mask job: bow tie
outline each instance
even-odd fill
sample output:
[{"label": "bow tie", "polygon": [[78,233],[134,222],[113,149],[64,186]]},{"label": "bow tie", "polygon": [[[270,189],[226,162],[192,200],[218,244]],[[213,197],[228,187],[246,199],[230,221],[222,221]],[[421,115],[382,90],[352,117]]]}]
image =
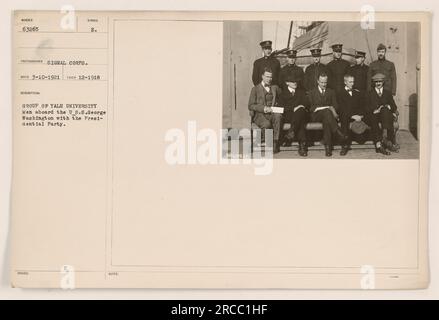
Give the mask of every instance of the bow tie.
[{"label": "bow tie", "polygon": [[263,86],[267,88],[270,88],[270,85],[264,83]]},{"label": "bow tie", "polygon": [[352,92],[354,90],[350,89],[346,89],[347,92]]}]

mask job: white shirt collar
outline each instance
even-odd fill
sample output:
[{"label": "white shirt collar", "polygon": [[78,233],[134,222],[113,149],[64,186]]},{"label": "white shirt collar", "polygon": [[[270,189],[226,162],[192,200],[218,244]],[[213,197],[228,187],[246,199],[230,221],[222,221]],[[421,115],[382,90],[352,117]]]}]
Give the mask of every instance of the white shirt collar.
[{"label": "white shirt collar", "polygon": [[375,89],[378,94],[382,94],[383,90],[383,88],[377,89],[379,88],[375,88]]},{"label": "white shirt collar", "polygon": [[[321,94],[322,92],[323,94],[323,89],[319,86],[318,87],[318,88]],[[325,92],[326,90],[327,89],[324,90]]]},{"label": "white shirt collar", "polygon": [[266,87],[263,81],[262,80],[261,84],[266,91],[269,92],[270,90],[270,86]]},{"label": "white shirt collar", "polygon": [[293,89],[288,86],[289,87],[287,87],[290,93],[296,92],[295,91],[295,89]]}]

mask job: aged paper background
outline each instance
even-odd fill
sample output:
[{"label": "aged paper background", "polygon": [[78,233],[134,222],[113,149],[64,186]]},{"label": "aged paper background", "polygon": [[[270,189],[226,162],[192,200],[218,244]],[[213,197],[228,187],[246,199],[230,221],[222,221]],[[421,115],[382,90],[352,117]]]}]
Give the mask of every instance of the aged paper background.
[{"label": "aged paper background", "polygon": [[[423,68],[421,95],[421,147],[420,160],[275,161],[273,174],[265,177],[255,176],[249,165],[221,166],[170,166],[164,162],[165,132],[171,128],[186,129],[187,120],[196,120],[199,128],[221,129],[222,31],[221,19],[291,19],[292,14],[220,13],[100,13],[101,18],[110,15],[108,33],[108,83],[96,88],[80,84],[68,95],[59,89],[59,100],[73,99],[77,102],[108,102],[108,121],[94,125],[79,123],[60,130],[22,128],[17,120],[14,130],[13,237],[13,262],[12,277],[14,286],[59,287],[59,268],[66,263],[75,267],[77,287],[132,287],[319,288],[360,288],[361,265],[376,266],[378,288],[418,288],[427,285],[426,196],[429,117],[430,107],[426,102],[429,92],[428,69]],[[382,14],[379,18],[385,20],[422,20],[422,48],[428,48],[428,21],[423,14],[403,15]],[[325,20],[355,20],[358,14],[325,14]],[[359,195],[358,188],[369,190],[372,185],[375,189],[368,202]],[[387,174],[392,185],[376,185],[376,178]],[[338,201],[335,189],[349,194],[349,202]],[[275,199],[293,197],[294,205],[289,208]],[[298,181],[304,188],[289,190],[291,179]],[[56,86],[49,82],[41,89],[57,92]],[[428,50],[422,50],[422,61],[428,61]],[[17,270],[30,272],[26,278],[17,275]],[[388,201],[390,191],[399,201]],[[171,76],[172,88],[166,85]],[[54,37],[55,44],[64,39]],[[306,21],[307,13],[299,16]],[[344,170],[343,181],[338,175]],[[200,62],[209,67],[199,68]]]}]

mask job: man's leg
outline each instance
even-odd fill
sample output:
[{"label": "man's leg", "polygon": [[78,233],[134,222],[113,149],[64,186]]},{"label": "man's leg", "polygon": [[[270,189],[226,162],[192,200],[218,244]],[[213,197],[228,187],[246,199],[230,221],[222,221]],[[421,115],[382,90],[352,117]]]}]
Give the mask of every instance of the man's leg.
[{"label": "man's leg", "polygon": [[387,135],[387,139],[392,145],[389,144],[388,148],[393,150],[390,151],[396,151],[392,148],[395,143],[395,137],[393,121],[393,116],[392,112],[388,109],[386,108],[382,108],[380,114],[380,121],[382,125],[382,129],[386,131]]},{"label": "man's leg", "polygon": [[295,134],[297,137],[299,144],[299,151],[298,151],[300,156],[307,156],[306,135],[306,124],[308,115],[307,111],[303,108],[298,108],[293,114],[292,122],[292,126],[294,129]]},{"label": "man's leg", "polygon": [[379,113],[377,114],[371,114],[366,117],[366,122],[371,128],[371,132],[375,147],[377,153],[381,153],[385,155],[389,155],[390,154],[384,147],[382,143],[383,136],[382,134],[382,130],[379,126],[380,122],[380,115]]},{"label": "man's leg", "polygon": [[279,141],[284,141],[284,140],[288,143],[292,142],[295,136],[294,132],[293,119],[293,112],[291,111],[289,112],[285,112],[282,117],[281,128],[282,129],[284,124],[286,123],[290,123],[291,126],[287,133],[284,134],[283,129],[282,131],[281,129]]},{"label": "man's leg", "polygon": [[308,115],[305,109],[303,108],[299,108],[299,109],[294,112],[293,111],[292,122],[292,128],[294,128],[295,135],[296,135],[299,142],[306,142],[306,125],[307,115]]},{"label": "man's leg", "polygon": [[[262,142],[264,136],[263,131],[266,129],[272,129],[270,120],[263,114],[259,112],[256,112],[254,118],[254,122],[258,127],[258,128],[262,131],[258,132],[257,136],[260,136],[260,141]],[[258,139],[255,140],[258,141]]]},{"label": "man's leg", "polygon": [[280,136],[282,118],[282,114],[276,113],[272,113],[270,116],[271,125],[273,129],[273,147],[274,153],[276,153],[280,152],[279,138]]},{"label": "man's leg", "polygon": [[375,114],[369,114],[364,117],[364,120],[369,127],[370,127],[371,137],[375,145],[379,140],[380,142],[382,138],[382,134],[379,125],[379,119],[377,115]]},{"label": "man's leg", "polygon": [[342,112],[340,115],[341,128],[341,132],[348,138],[343,144],[342,142],[342,150],[340,151],[340,155],[345,156],[350,148],[351,143],[350,124],[350,118],[349,114]]},{"label": "man's leg", "polygon": [[334,129],[334,123],[335,121],[335,126],[337,126],[335,119],[332,113],[329,109],[326,109],[315,112],[313,115],[314,120],[318,122],[321,122],[323,126],[323,139],[325,147],[325,150],[326,156],[332,156],[332,133]]}]

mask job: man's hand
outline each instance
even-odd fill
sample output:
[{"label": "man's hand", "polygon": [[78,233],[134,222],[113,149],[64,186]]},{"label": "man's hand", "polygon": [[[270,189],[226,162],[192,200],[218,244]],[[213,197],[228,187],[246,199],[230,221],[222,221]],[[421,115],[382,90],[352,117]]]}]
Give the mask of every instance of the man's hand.
[{"label": "man's hand", "polygon": [[272,113],[272,108],[267,106],[264,106],[264,113]]},{"label": "man's hand", "polygon": [[296,106],[293,110],[295,113],[298,109],[302,108],[306,108],[302,105],[300,105]]},{"label": "man's hand", "polygon": [[374,114],[378,114],[381,110],[381,109],[385,107],[384,105],[380,105],[378,108],[373,111]]},{"label": "man's hand", "polygon": [[354,116],[350,117],[356,121],[361,121],[363,117],[364,116],[358,115],[352,115]]}]

